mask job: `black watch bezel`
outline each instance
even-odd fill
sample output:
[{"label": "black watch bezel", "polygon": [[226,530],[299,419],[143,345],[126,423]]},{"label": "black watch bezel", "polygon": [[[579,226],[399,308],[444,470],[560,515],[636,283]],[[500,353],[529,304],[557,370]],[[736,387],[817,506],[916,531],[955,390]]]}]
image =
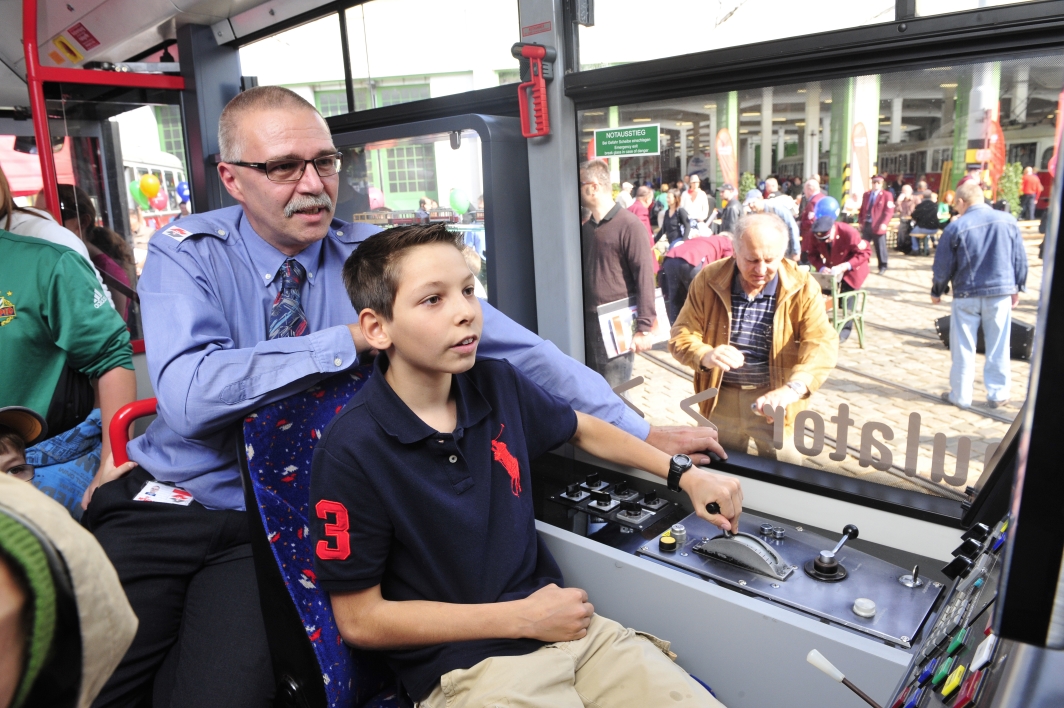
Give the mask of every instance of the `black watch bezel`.
[{"label": "black watch bezel", "polygon": [[667,485],[670,490],[674,492],[680,492],[680,478],[693,466],[693,462],[689,456],[685,454],[676,454],[670,460],[670,464],[667,479]]}]

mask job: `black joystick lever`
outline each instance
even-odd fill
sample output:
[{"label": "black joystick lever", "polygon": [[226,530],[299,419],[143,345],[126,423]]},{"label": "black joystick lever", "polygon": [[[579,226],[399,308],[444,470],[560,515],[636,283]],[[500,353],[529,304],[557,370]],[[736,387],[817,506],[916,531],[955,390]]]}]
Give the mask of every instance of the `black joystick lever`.
[{"label": "black joystick lever", "polygon": [[838,553],[848,540],[857,538],[859,534],[858,528],[852,524],[847,524],[843,530],[843,535],[833,550],[822,550],[815,559],[805,564],[805,571],[816,579],[829,581],[840,580],[846,577],[847,573],[844,567],[839,564],[837,558]]}]

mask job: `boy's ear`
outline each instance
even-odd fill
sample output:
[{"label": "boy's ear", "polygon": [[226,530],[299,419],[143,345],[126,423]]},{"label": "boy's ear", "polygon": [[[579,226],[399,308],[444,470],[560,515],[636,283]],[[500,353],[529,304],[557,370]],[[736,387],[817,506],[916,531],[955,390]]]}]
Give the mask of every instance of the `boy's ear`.
[{"label": "boy's ear", "polygon": [[383,351],[389,349],[391,342],[390,337],[386,330],[386,320],[372,309],[366,308],[361,311],[359,315],[359,325],[363,335],[372,348]]}]

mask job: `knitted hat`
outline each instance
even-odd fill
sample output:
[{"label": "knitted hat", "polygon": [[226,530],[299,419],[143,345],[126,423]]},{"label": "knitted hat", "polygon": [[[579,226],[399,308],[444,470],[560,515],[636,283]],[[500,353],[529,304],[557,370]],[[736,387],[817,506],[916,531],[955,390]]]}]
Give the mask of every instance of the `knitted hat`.
[{"label": "knitted hat", "polygon": [[11,707],[18,708],[24,703],[49,655],[53,640],[56,622],[56,593],[46,554],[35,536],[20,523],[6,514],[0,513],[0,555],[20,574],[24,576],[29,590],[27,601],[31,607],[32,622],[26,640],[27,646],[25,666]]}]

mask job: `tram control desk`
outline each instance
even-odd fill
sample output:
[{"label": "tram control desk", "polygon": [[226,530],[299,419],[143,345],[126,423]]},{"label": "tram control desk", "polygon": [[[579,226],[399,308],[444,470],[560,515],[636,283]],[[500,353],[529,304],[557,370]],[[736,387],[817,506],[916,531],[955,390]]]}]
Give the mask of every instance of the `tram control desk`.
[{"label": "tram control desk", "polygon": [[[1064,705],[1064,682],[1044,665],[1064,665],[1064,653],[1037,649],[999,638],[993,630],[994,605],[1002,583],[1002,557],[1011,522],[1002,507],[1011,485],[1019,422],[1004,440],[996,465],[986,471],[966,509],[982,520],[956,531],[957,545],[948,562],[862,540],[857,524],[829,530],[745,508],[736,533],[723,532],[691,512],[688,499],[647,478],[556,454],[533,463],[533,486],[540,531],[565,571],[568,584],[586,589],[598,611],[671,640],[683,666],[710,684],[727,706],[860,706],[866,702],[810,666],[805,657],[814,649],[843,670],[845,677],[883,708],[975,708]],[[723,471],[736,470],[746,456],[736,453]],[[747,487],[746,502],[756,509],[757,495]],[[1033,691],[1033,680],[1059,684]]]}]

